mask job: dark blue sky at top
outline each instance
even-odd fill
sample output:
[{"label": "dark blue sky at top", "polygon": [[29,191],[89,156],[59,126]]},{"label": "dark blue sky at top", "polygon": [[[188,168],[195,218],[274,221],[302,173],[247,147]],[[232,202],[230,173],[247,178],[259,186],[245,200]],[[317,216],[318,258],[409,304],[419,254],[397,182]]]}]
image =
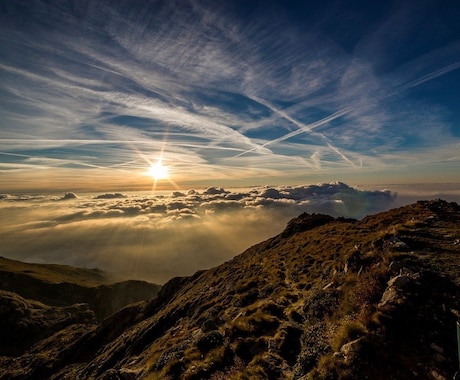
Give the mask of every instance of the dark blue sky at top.
[{"label": "dark blue sky at top", "polygon": [[460,7],[457,1],[168,1],[0,1],[0,178],[4,183],[12,182],[38,168],[51,170],[78,169],[90,178],[99,170],[111,176],[143,170],[147,164],[161,157],[177,177],[191,181],[187,176],[192,170],[196,182],[206,179],[248,181],[258,177],[263,182],[307,182],[312,178],[363,177],[408,172],[441,173],[448,180],[454,180],[459,168],[460,112],[458,105],[460,76]]}]

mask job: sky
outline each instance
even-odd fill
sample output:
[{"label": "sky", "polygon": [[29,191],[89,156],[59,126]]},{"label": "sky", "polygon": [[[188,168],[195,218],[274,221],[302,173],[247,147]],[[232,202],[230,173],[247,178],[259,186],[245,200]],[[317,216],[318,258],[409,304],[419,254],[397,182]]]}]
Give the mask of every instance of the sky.
[{"label": "sky", "polygon": [[220,1],[190,0],[119,0],[115,1],[55,0],[0,0],[0,251],[0,255],[29,262],[56,263],[107,270],[118,275],[163,283],[173,276],[184,275],[222,263],[256,243],[280,233],[290,219],[305,211],[357,218],[422,199],[436,198],[460,201],[460,8],[457,1],[352,1],[236,0]]},{"label": "sky", "polygon": [[[168,1],[0,0],[0,192],[88,191],[177,190],[214,186],[293,185],[338,181],[363,184],[460,182],[460,23],[460,8],[457,1],[308,1],[246,0],[215,1],[193,0]],[[153,179],[148,167],[159,162],[168,174]]]}]

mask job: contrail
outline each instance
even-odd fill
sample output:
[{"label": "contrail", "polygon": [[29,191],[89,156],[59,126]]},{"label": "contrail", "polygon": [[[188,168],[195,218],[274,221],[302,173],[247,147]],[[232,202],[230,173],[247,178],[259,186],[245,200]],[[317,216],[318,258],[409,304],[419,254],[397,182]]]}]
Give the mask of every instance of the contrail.
[{"label": "contrail", "polygon": [[[350,164],[352,165],[350,166],[356,167],[356,165],[347,157],[336,147],[332,145],[332,144],[328,142],[327,144],[329,148],[338,154],[342,159]],[[324,135],[323,137],[327,140],[327,139]]]},{"label": "contrail", "polygon": [[[299,129],[282,136],[276,139],[267,142],[259,146],[241,153],[232,158],[237,158],[272,144],[283,141],[302,133],[306,132],[310,132],[314,129],[353,111],[353,107],[344,108],[322,119],[310,124],[305,124],[294,119],[286,113],[264,100],[252,95],[252,99],[265,106],[278,115],[296,125]],[[460,68],[460,60],[449,65],[418,78],[401,86],[400,89],[405,90],[418,86],[426,82]],[[324,134],[318,133],[327,143],[328,147],[339,155],[344,160],[353,166],[357,166],[337,148],[331,144],[329,140]],[[381,100],[395,95],[399,91],[395,91],[380,99]]]},{"label": "contrail", "polygon": [[460,68],[460,60],[449,65],[435,71],[431,73],[425,75],[406,84],[402,86],[403,89],[407,89],[415,87],[420,85],[426,82],[448,73],[459,68]]},{"label": "contrail", "polygon": [[[256,98],[252,98],[261,104],[262,104],[285,119],[291,122],[300,128],[295,131],[289,133],[273,140],[271,140],[259,146],[249,150],[243,152],[233,157],[236,158],[247,154],[274,143],[284,141],[299,134],[306,132],[311,132],[316,128],[340,117],[352,111],[352,107],[347,107],[313,123],[307,124],[302,123],[294,119],[283,111],[278,109],[264,100]],[[330,144],[329,140],[323,134],[319,134],[323,138],[327,140],[329,145]]]},{"label": "contrail", "polygon": [[[101,166],[83,162],[82,161],[66,159],[37,156],[23,154],[4,152],[0,151],[0,155],[4,155],[11,156],[27,158],[33,161],[46,161],[50,163],[63,164],[72,164],[87,167],[99,169],[109,169],[109,167]],[[126,172],[126,170],[118,169],[113,169],[122,172]]]}]

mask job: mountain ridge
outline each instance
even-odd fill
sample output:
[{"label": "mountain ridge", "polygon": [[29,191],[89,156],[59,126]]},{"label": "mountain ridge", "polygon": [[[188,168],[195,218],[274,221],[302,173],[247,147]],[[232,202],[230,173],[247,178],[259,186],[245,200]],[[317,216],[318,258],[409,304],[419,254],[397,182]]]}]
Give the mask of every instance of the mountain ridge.
[{"label": "mountain ridge", "polygon": [[[460,286],[460,208],[457,204],[436,200],[420,202],[356,220],[304,214],[291,221],[282,233],[250,248],[227,262],[189,277],[174,278],[163,286],[155,299],[127,306],[95,326],[72,325],[37,343],[21,357],[0,357],[0,376],[9,379],[49,378],[56,379],[359,379],[365,378],[386,379],[448,379],[456,369],[455,323],[460,306],[458,297]],[[74,337],[71,344],[66,343],[66,336]]]},{"label": "mountain ridge", "polygon": [[154,297],[160,289],[159,285],[149,283],[145,281],[135,280],[115,281],[112,275],[99,269],[76,268],[67,265],[26,263],[15,260],[0,257],[0,289],[13,292],[26,299],[39,301],[49,306],[64,307],[76,304],[87,303],[94,312],[98,320],[102,320],[115,311],[131,303]]}]

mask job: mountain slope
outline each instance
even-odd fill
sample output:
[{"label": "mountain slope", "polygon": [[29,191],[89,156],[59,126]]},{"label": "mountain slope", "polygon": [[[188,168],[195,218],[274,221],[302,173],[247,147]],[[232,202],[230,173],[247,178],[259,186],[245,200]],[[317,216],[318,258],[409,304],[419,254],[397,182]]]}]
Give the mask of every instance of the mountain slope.
[{"label": "mountain slope", "polygon": [[304,214],[291,221],[281,234],[249,249],[232,260],[210,270],[198,272],[194,276],[174,279],[165,284],[155,299],[126,307],[85,332],[73,326],[67,327],[48,339],[40,341],[21,357],[0,359],[0,377],[12,379],[50,378],[59,379],[288,379],[434,379],[451,378],[457,365],[455,323],[460,306],[460,208],[457,204],[439,201],[426,201],[365,218],[359,221]]},{"label": "mountain slope", "polygon": [[109,274],[99,269],[91,269],[77,268],[65,265],[49,264],[37,264],[27,263],[0,257],[0,289],[14,292],[27,299],[39,301],[50,306],[62,307],[80,303],[87,303],[98,319],[101,320],[117,310],[131,303],[152,298],[158,293],[160,286],[143,281],[129,280],[115,283]]}]

